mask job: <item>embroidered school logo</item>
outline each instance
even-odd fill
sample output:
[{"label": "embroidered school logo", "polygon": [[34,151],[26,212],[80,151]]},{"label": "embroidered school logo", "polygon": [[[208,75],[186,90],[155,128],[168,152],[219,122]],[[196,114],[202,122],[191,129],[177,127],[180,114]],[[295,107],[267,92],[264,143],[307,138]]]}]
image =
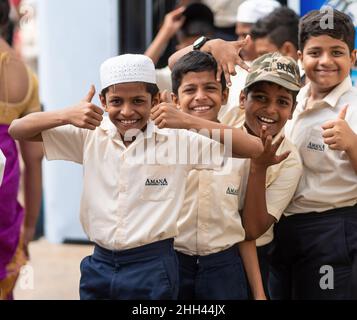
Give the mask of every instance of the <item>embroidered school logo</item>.
[{"label": "embroidered school logo", "polygon": [[168,184],[167,180],[165,179],[167,178],[159,179],[153,179],[147,178],[145,185],[146,186],[167,186]]},{"label": "embroidered school logo", "polygon": [[238,189],[232,187],[228,187],[226,191],[226,194],[233,195],[238,195]]},{"label": "embroidered school logo", "polygon": [[311,142],[309,142],[309,145],[308,143],[307,148],[313,150],[321,152],[324,152],[325,148],[325,145],[323,144],[319,144]]}]

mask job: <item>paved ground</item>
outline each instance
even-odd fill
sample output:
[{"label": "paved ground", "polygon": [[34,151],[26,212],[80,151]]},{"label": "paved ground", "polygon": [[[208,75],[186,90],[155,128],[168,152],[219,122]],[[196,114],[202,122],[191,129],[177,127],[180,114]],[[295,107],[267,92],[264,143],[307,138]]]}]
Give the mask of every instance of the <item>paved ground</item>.
[{"label": "paved ground", "polygon": [[91,245],[55,244],[50,243],[43,238],[30,244],[30,251],[31,261],[26,267],[22,269],[21,275],[17,283],[14,294],[15,299],[26,300],[50,300],[54,299],[63,300],[74,300],[79,299],[79,294],[78,290],[79,286],[80,273],[79,269],[80,261],[86,256],[91,254],[93,249]]}]

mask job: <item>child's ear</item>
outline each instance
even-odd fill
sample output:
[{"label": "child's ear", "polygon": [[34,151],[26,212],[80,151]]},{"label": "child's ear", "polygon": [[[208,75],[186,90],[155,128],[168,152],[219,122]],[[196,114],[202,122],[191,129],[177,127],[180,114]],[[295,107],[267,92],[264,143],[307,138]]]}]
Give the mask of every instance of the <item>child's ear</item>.
[{"label": "child's ear", "polygon": [[104,96],[101,94],[99,94],[99,98],[101,103],[104,110],[107,111],[107,107],[106,100],[105,96]]},{"label": "child's ear", "polygon": [[303,55],[302,51],[299,50],[297,51],[298,59],[302,61],[300,62],[303,62]]},{"label": "child's ear", "polygon": [[171,93],[172,102],[175,104],[178,109],[182,109],[180,107],[180,103],[179,99],[177,95],[173,93]]},{"label": "child's ear", "polygon": [[243,89],[240,93],[239,102],[240,102],[239,106],[240,104],[240,108],[244,109],[244,106],[247,99],[246,95]]},{"label": "child's ear", "polygon": [[351,67],[352,67],[354,66],[356,62],[356,57],[357,51],[356,49],[352,51],[351,54]]},{"label": "child's ear", "polygon": [[150,107],[153,107],[159,104],[160,102],[160,94],[159,92],[153,96],[152,99],[152,106]]},{"label": "child's ear", "polygon": [[221,104],[222,106],[227,104],[229,95],[229,88],[227,87],[223,90],[222,95]]},{"label": "child's ear", "polygon": [[294,58],[296,58],[296,49],[293,43],[289,41],[285,41],[282,46],[279,50],[284,56],[288,56]]},{"label": "child's ear", "polygon": [[291,111],[288,119],[291,120],[293,116],[294,111],[297,105],[297,104],[296,100],[291,109]]}]

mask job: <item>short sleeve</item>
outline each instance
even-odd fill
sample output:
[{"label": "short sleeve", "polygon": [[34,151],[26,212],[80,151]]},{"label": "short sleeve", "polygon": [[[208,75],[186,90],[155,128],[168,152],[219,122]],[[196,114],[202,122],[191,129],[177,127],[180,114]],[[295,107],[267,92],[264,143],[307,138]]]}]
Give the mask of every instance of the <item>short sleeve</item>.
[{"label": "short sleeve", "polygon": [[192,165],[192,169],[200,170],[209,169],[221,169],[224,162],[225,150],[224,145],[203,135],[189,131],[189,154],[190,164]]},{"label": "short sleeve", "polygon": [[[289,204],[295,192],[301,176],[302,174],[302,167],[298,153],[292,152],[279,169],[277,178],[269,185],[267,186],[266,190],[267,212],[271,215],[278,221],[285,210]],[[269,174],[269,169],[268,168],[267,179]]]},{"label": "short sleeve", "polygon": [[39,86],[37,77],[31,72],[32,90],[28,103],[26,104],[26,108],[23,112],[21,116],[24,116],[31,113],[41,111],[41,106],[39,96]]},{"label": "short sleeve", "polygon": [[72,161],[81,164],[83,163],[83,154],[88,133],[88,129],[83,129],[70,125],[66,125],[64,126],[60,126],[52,129],[46,130],[42,132],[42,136],[44,149],[47,160],[63,160]]},{"label": "short sleeve", "polygon": [[1,150],[0,151],[0,186],[1,186],[2,181],[5,168],[5,165],[6,159]]}]

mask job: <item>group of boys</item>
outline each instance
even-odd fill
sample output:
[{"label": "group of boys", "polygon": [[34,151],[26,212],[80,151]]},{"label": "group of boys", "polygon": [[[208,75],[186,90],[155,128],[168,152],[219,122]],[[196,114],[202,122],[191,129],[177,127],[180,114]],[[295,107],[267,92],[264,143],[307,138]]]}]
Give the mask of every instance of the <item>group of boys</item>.
[{"label": "group of boys", "polygon": [[[299,55],[309,83],[302,89],[299,68],[295,60],[280,53],[268,53],[253,61],[239,97],[240,110],[244,110],[243,121],[235,128],[218,121],[219,108],[227,102],[228,92],[224,75],[218,81],[216,75],[221,62],[231,63],[221,58],[236,44],[214,40],[206,42],[199,50],[183,49],[172,69],[172,100],[161,98],[156,83],[154,63],[146,56],[128,54],[107,59],[100,68],[101,84],[100,102],[109,117],[103,116],[103,110],[91,102],[95,92],[94,87],[78,105],[55,111],[34,113],[13,122],[8,132],[16,139],[43,141],[47,160],[70,160],[84,165],[84,178],[80,217],[84,230],[95,246],[93,255],[84,258],[81,264],[80,297],[84,299],[225,299],[266,299],[350,299],[356,297],[357,275],[357,219],[355,214],[357,199],[357,155],[356,116],[352,103],[357,97],[357,91],[352,87],[349,71],[355,60],[353,23],[346,14],[333,10],[334,29],[322,29],[320,25],[323,13],[313,10],[301,19],[299,34]],[[334,273],[332,287],[321,285],[321,266],[332,266]],[[183,153],[190,154],[186,161],[180,161]]]}]

